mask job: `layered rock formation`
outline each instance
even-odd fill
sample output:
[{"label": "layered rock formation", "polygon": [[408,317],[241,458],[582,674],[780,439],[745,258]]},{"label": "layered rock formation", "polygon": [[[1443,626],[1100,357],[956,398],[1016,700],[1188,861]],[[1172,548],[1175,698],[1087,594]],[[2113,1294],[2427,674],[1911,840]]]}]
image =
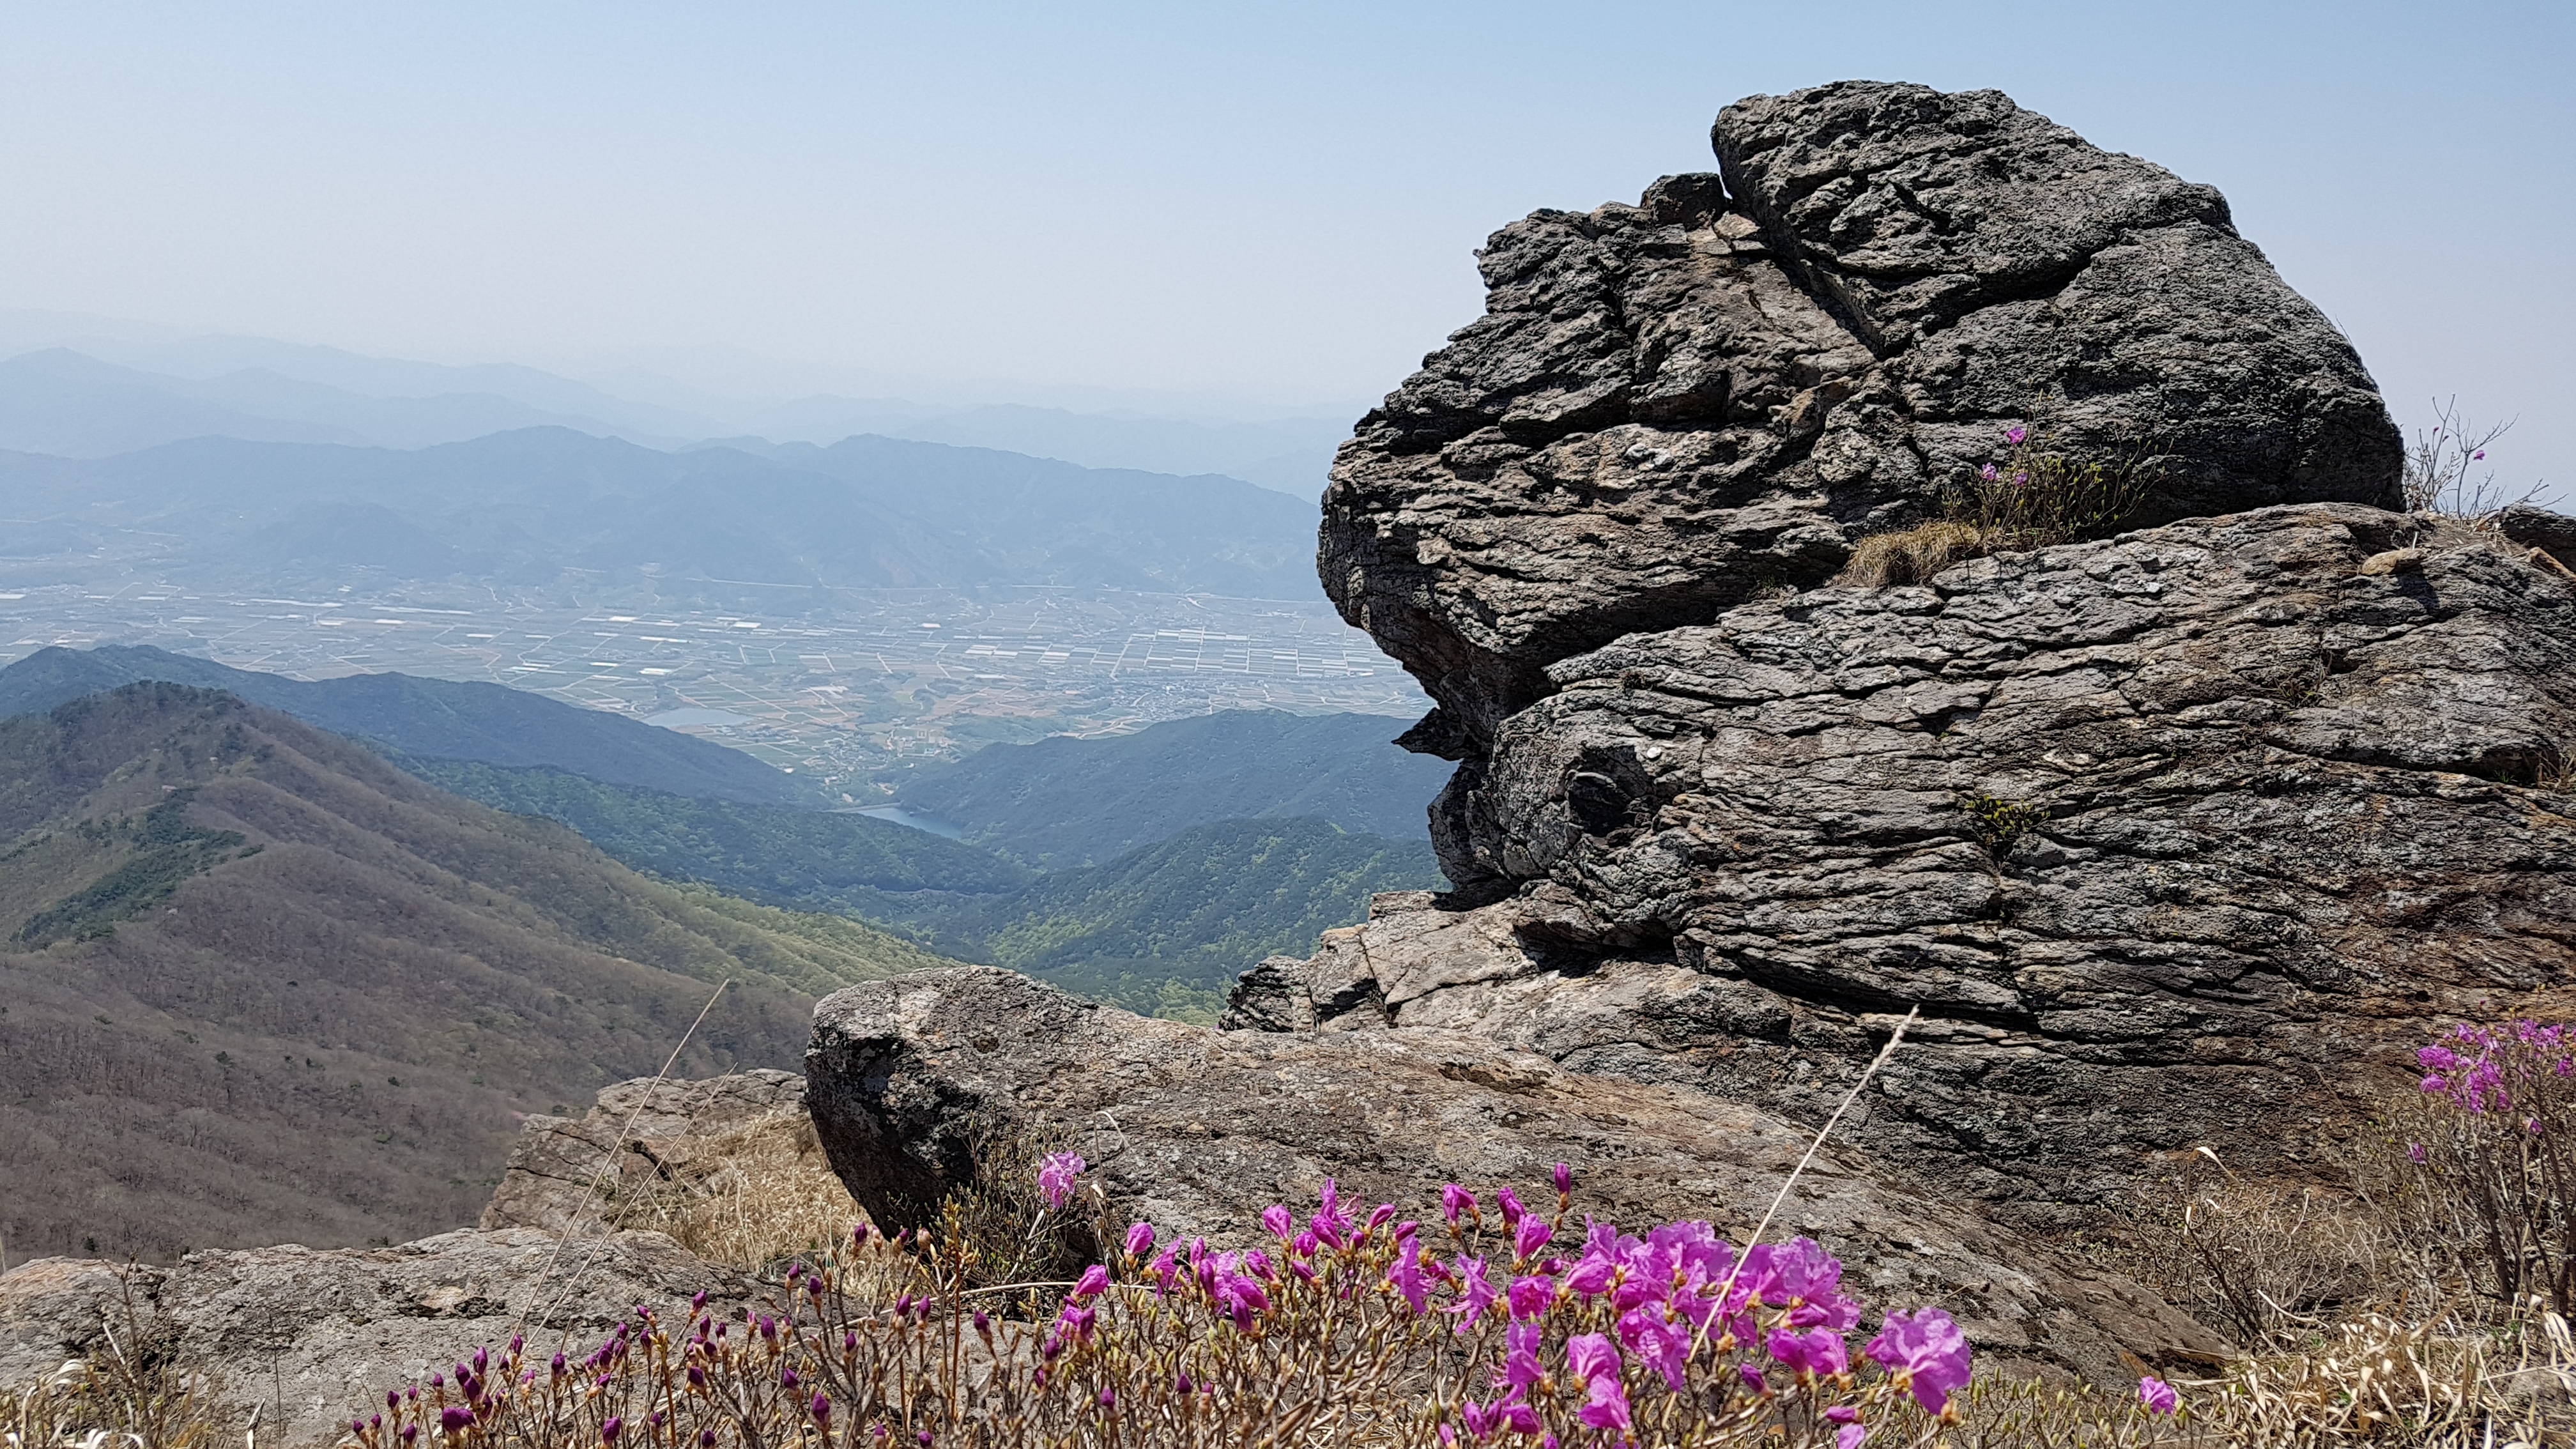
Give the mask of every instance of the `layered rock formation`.
[{"label": "layered rock formation", "polygon": [[[1739,1236],[1754,1227],[1812,1135],[1761,1111],[1682,1089],[1569,1073],[1538,1057],[1454,1034],[1416,1030],[1319,1036],[1217,1031],[1086,1003],[1003,969],[968,967],[924,972],[840,991],[819,1006],[808,1063],[809,1105],[835,1169],[868,1212],[891,1229],[932,1224],[939,1195],[970,1177],[978,1119],[1007,1118],[1083,1154],[1109,1198],[1112,1227],[1143,1219],[1170,1233],[1245,1246],[1262,1236],[1258,1213],[1271,1202],[1309,1202],[1329,1177],[1348,1200],[1387,1201],[1427,1216],[1446,1181],[1544,1194],[1551,1163],[1575,1167],[1577,1208],[1638,1231],[1655,1222],[1701,1218]],[[1813,1236],[1841,1256],[1881,1308],[1939,1301],[1994,1361],[2118,1383],[2134,1364],[2205,1364],[2224,1351],[2217,1341],[2134,1284],[2015,1240],[1931,1185],[1828,1149],[1806,1170],[1773,1231]]]},{"label": "layered rock formation", "polygon": [[1768,586],[1814,584],[1833,574],[1861,535],[1920,519],[1941,492],[1993,457],[2004,426],[2023,423],[2066,451],[2144,448],[2164,479],[2147,521],[2309,499],[2395,504],[2401,445],[2373,386],[2346,340],[2234,231],[2222,196],[2143,161],[2102,151],[1992,91],[1945,95],[1919,86],[1849,83],[1728,106],[1713,131],[1721,174],[1665,178],[1634,205],[1536,214],[1495,234],[1480,257],[1489,307],[1361,422],[1335,464],[1325,504],[1320,573],[1343,614],[1407,664],[1441,707],[1415,740],[1454,759],[1482,754],[1505,716],[1548,692],[1546,666],[1630,632],[1704,620]]},{"label": "layered rock formation", "polygon": [[[1722,176],[1666,179],[1637,206],[1537,215],[1498,234],[1483,256],[1490,309],[1359,425],[1327,493],[1321,573],[1343,612],[1418,676],[1439,705],[1406,742],[1462,761],[1432,820],[1454,897],[1411,903],[1245,979],[1230,1024],[1283,1030],[1459,1030],[1578,1069],[1703,1089],[1814,1122],[1911,1005],[1930,1018],[1881,1083],[1867,1141],[2032,1223],[2079,1221],[2162,1151],[2211,1144],[2237,1166],[2292,1172],[2362,1111],[2433,1015],[2494,1012],[2567,984],[2576,968],[2576,841],[2565,783],[2576,740],[2576,592],[2550,546],[2576,534],[2526,510],[2479,529],[2391,513],[2400,450],[2370,381],[2344,340],[2234,233],[2217,193],[2083,141],[1995,95],[1852,83],[1728,107],[1715,127]],[[1819,587],[1860,535],[1920,519],[1943,487],[2000,454],[2006,424],[2032,428],[2052,451],[2097,458],[2148,439],[2158,483],[2138,533],[1965,563],[1916,588]]]}]

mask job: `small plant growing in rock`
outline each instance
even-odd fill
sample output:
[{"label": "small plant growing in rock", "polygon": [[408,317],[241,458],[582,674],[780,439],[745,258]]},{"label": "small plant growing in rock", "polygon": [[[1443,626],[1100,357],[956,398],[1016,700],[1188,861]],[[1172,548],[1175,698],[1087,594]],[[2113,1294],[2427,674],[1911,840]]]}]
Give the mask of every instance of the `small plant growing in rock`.
[{"label": "small plant growing in rock", "polygon": [[2049,817],[2044,807],[1981,793],[1968,797],[1963,806],[1969,818],[1972,832],[1989,857],[1999,863],[2008,856],[2014,843],[2030,831],[2046,823]]},{"label": "small plant growing in rock", "polygon": [[2024,551],[2113,533],[2141,508],[2152,476],[2146,448],[2133,447],[2110,459],[2072,457],[2040,449],[2026,427],[2016,425],[2003,432],[2007,453],[1943,495],[1941,518],[1911,528],[1862,539],[1840,580],[1873,588],[1925,581],[1955,563],[1993,553]]},{"label": "small plant growing in rock", "polygon": [[2409,512],[2472,520],[2483,518],[2537,495],[2537,487],[2514,496],[2497,486],[2491,469],[2472,479],[2473,469],[2486,459],[2488,449],[2512,429],[2513,422],[2481,426],[2459,411],[2456,398],[2435,404],[2436,426],[2429,431],[2419,429],[2405,459],[2400,483],[2405,507]]}]

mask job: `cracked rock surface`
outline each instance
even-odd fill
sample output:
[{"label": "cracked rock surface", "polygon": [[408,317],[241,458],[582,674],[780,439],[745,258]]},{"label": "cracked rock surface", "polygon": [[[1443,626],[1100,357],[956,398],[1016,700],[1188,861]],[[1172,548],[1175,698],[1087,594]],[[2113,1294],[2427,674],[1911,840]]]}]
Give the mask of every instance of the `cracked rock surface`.
[{"label": "cracked rock surface", "polygon": [[1311,962],[1268,961],[1239,986],[1229,1024],[1281,1031],[1459,1031],[1583,1071],[1699,1088],[1799,1120],[1819,1120],[1909,1006],[1927,1018],[1876,1087],[1867,1143],[2030,1224],[2079,1222],[2161,1153],[2211,1144],[2232,1167],[2299,1175],[2393,1085],[2435,1016],[2545,1007],[2576,981],[2576,801],[2565,776],[2576,733],[2576,584],[2552,557],[2493,532],[2343,504],[2279,506],[1957,565],[1922,587],[1812,589],[1552,662],[1547,695],[1504,720],[1434,806],[1445,860],[1511,885],[1507,899],[1467,912],[1397,897],[1370,924],[1329,935]]},{"label": "cracked rock surface", "polygon": [[1324,506],[1319,572],[1342,613],[1415,672],[1440,708],[1411,739],[1451,759],[1482,754],[1507,716],[1549,692],[1547,666],[1631,632],[1704,621],[1769,586],[1813,584],[1835,573],[1860,536],[1925,518],[1942,492],[1996,457],[2007,424],[2029,425],[2052,450],[2151,454],[2163,480],[2143,522],[2295,501],[2395,504],[2401,445],[2373,383],[2343,336],[2234,231],[2223,197],[2139,159],[2102,151],[1994,91],[1946,94],[1915,85],[1850,82],[1726,107],[1712,132],[1720,173],[1665,177],[1633,205],[1538,213],[1496,232],[1479,256],[1488,306],[1362,421],[1336,461]]},{"label": "cracked rock surface", "polygon": [[620,1202],[639,1188],[670,1175],[672,1167],[708,1141],[774,1116],[803,1117],[804,1081],[799,1075],[772,1069],[754,1070],[695,1082],[641,1077],[602,1088],[592,1109],[579,1119],[531,1114],[513,1147],[504,1176],[478,1221],[486,1229],[524,1227],[594,1236],[615,1230]]},{"label": "cracked rock surface", "polygon": [[[848,988],[819,1004],[807,1062],[810,1109],[835,1170],[875,1220],[897,1230],[927,1223],[940,1190],[971,1173],[968,1146],[978,1116],[1008,1116],[1083,1155],[1108,1197],[1111,1229],[1147,1219],[1166,1235],[1244,1246],[1262,1235],[1257,1214],[1270,1202],[1310,1203],[1328,1176],[1347,1200],[1386,1201],[1427,1217],[1445,1181],[1544,1193],[1551,1163],[1565,1160],[1577,1172],[1576,1207],[1634,1230],[1669,1219],[1707,1219],[1740,1236],[1758,1220],[1811,1135],[1761,1110],[1681,1087],[1575,1073],[1538,1056],[1452,1033],[1409,1028],[1314,1035],[1213,1030],[1086,1003],[1006,970],[959,966]],[[1852,1282],[1880,1309],[1937,1301],[1953,1311],[1988,1360],[2116,1384],[2135,1383],[2130,1356],[2151,1364],[2203,1364],[2222,1351],[2216,1340],[2136,1285],[2015,1239],[1950,1194],[1849,1152],[1826,1148],[1789,1198],[1774,1235],[1810,1235],[1844,1258]]]},{"label": "cracked rock surface", "polygon": [[130,1345],[138,1334],[149,1352],[165,1354],[184,1372],[214,1375],[217,1425],[226,1443],[260,1410],[258,1444],[279,1449],[312,1449],[345,1441],[348,1421],[387,1389],[447,1371],[479,1345],[497,1349],[523,1331],[534,1347],[567,1335],[584,1352],[637,1303],[669,1310],[700,1290],[730,1309],[747,1299],[749,1283],[700,1261],[661,1233],[629,1232],[559,1247],[555,1235],[525,1228],[500,1231],[463,1230],[389,1248],[316,1250],[295,1246],[190,1253],[175,1265],[126,1268],[98,1260],[40,1259],[0,1274],[0,1384],[15,1386],[50,1376],[67,1360],[106,1354],[109,1328]]}]

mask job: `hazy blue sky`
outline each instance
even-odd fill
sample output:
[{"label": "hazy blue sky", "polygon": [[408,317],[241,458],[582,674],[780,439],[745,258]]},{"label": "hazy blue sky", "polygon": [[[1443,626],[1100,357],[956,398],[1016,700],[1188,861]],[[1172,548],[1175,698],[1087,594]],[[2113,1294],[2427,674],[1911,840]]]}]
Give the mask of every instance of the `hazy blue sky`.
[{"label": "hazy blue sky", "polygon": [[1217,390],[1275,402],[1371,398],[1479,306],[1469,253],[1488,230],[1534,208],[1630,199],[1659,173],[1708,168],[1707,123],[1732,98],[1854,76],[2000,89],[2094,139],[2223,188],[2245,233],[2351,333],[2407,422],[2438,392],[2523,424],[2496,459],[2509,477],[2574,481],[2576,162],[2576,6],[2557,4],[1674,4],[588,4],[126,4],[0,4],[0,306],[68,309],[411,355],[565,363],[590,350],[707,343],[926,374]]}]

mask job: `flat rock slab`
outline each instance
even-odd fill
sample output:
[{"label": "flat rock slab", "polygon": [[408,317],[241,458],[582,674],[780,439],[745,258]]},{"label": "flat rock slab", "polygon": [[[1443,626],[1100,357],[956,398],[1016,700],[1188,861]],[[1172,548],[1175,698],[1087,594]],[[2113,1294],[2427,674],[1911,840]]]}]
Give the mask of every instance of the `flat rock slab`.
[{"label": "flat rock slab", "polygon": [[100,1260],[40,1259],[0,1275],[0,1384],[17,1385],[109,1351],[104,1324],[128,1338],[124,1303],[130,1295],[141,1336],[171,1354],[178,1370],[214,1376],[218,1425],[237,1433],[261,1405],[260,1444],[275,1449],[310,1449],[343,1439],[349,1419],[380,1408],[383,1392],[449,1369],[479,1345],[497,1348],[521,1332],[532,1344],[586,1351],[638,1303],[667,1313],[700,1290],[730,1306],[747,1299],[747,1282],[709,1266],[660,1233],[628,1233],[561,1244],[552,1233],[516,1229],[457,1231],[390,1248],[317,1250],[294,1246],[190,1253],[175,1266],[123,1268]]},{"label": "flat rock slab", "polygon": [[[1008,1118],[1081,1152],[1110,1199],[1113,1227],[1133,1219],[1221,1244],[1253,1241],[1264,1205],[1310,1203],[1327,1177],[1353,1197],[1429,1217],[1445,1181],[1543,1195],[1553,1162],[1575,1168],[1577,1208],[1636,1230],[1663,1221],[1704,1218],[1740,1235],[1757,1222],[1812,1135],[1763,1112],[1685,1089],[1572,1073],[1539,1058],[1448,1033],[1402,1030],[1322,1036],[1210,1030],[1093,1005],[998,968],[950,968],[846,989],[818,1006],[808,1064],[808,1103],[835,1170],[877,1221],[899,1228],[928,1222],[938,1194],[972,1174],[968,1148],[978,1117]],[[2136,1366],[2205,1363],[2224,1351],[2210,1335],[2128,1280],[2085,1271],[2050,1250],[2016,1240],[1928,1184],[1876,1170],[1858,1151],[1824,1150],[1783,1207],[1774,1235],[1810,1235],[1841,1256],[1877,1308],[1942,1303],[1995,1359],[2107,1383],[2135,1380]]]},{"label": "flat rock slab", "polygon": [[531,1115],[511,1153],[505,1174],[478,1221],[484,1229],[531,1227],[554,1233],[597,1235],[616,1230],[620,1203],[665,1174],[668,1165],[697,1145],[773,1116],[802,1116],[804,1081],[797,1074],[771,1069],[756,1070],[693,1082],[639,1077],[600,1090],[595,1107],[580,1118]]}]

